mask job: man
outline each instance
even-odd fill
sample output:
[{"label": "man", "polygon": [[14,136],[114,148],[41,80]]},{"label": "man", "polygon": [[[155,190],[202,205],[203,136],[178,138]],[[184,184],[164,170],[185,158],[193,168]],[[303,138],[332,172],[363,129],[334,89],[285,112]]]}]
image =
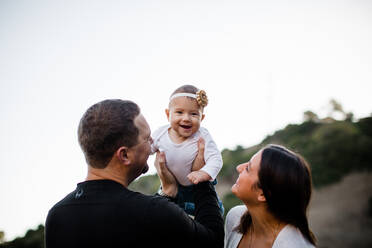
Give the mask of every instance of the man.
[{"label": "man", "polygon": [[130,101],[116,100],[105,100],[90,107],[81,119],[78,130],[79,143],[84,153],[88,166],[88,174],[85,181],[78,184],[76,189],[59,202],[50,210],[46,221],[45,236],[46,248],[63,247],[212,247],[222,247],[224,238],[223,221],[220,214],[216,196],[210,182],[200,183],[195,188],[195,201],[196,205],[195,218],[190,218],[185,212],[172,202],[177,193],[177,185],[175,179],[166,167],[164,154],[158,152],[155,163],[162,185],[162,191],[160,195],[148,196],[127,189],[128,185],[136,178],[148,170],[147,160],[150,153],[150,146],[152,142],[149,126],[136,104]]}]

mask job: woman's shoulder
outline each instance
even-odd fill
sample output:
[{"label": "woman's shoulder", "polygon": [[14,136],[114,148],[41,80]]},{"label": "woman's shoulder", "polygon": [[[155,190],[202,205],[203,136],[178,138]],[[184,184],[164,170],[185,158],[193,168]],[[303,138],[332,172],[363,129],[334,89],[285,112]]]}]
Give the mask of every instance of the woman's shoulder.
[{"label": "woman's shoulder", "polygon": [[273,248],[283,248],[281,247],[290,248],[315,248],[309,241],[305,239],[299,229],[292,225],[287,224],[282,230],[281,230],[276,239],[274,243]]},{"label": "woman's shoulder", "polygon": [[247,208],[245,205],[239,205],[237,206],[236,206],[230,209],[228,213],[226,218],[229,217],[231,218],[240,217],[246,212]]},{"label": "woman's shoulder", "polygon": [[226,217],[225,228],[225,248],[233,247],[237,247],[241,239],[242,235],[242,234],[238,232],[238,231],[234,229],[239,225],[241,217],[247,210],[246,206],[244,205],[241,205],[231,208]]},{"label": "woman's shoulder", "polygon": [[230,231],[238,225],[240,221],[241,217],[247,210],[246,206],[244,205],[239,205],[229,209],[231,210],[227,213],[225,227],[226,225],[226,229]]}]

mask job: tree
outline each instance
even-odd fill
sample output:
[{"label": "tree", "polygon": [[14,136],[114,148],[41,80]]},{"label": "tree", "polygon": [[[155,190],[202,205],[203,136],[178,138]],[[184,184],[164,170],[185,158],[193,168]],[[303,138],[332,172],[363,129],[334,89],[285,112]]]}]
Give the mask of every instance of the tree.
[{"label": "tree", "polygon": [[[329,103],[329,111],[328,116],[333,118],[338,119],[345,120],[347,116],[342,106],[339,102],[334,99],[331,99]],[[334,118],[338,116],[340,117],[338,118]]]},{"label": "tree", "polygon": [[303,114],[303,118],[305,122],[307,121],[318,122],[319,120],[318,115],[313,112],[309,110],[307,112],[306,110]]},{"label": "tree", "polygon": [[13,240],[14,241],[5,242],[0,244],[0,248],[43,248],[44,246],[44,227],[43,225],[39,225],[36,229],[31,229],[27,231],[24,237],[18,237]]},{"label": "tree", "polygon": [[346,121],[352,122],[354,119],[354,114],[351,112],[347,113],[346,114],[345,122]]},{"label": "tree", "polygon": [[0,243],[4,243],[5,241],[5,235],[4,231],[0,231]]}]

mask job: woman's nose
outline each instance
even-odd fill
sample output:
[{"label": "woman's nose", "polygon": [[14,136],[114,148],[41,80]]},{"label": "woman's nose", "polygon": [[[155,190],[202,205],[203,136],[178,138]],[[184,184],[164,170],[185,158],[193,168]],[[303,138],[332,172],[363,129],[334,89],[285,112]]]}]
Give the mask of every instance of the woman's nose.
[{"label": "woman's nose", "polygon": [[238,173],[242,173],[241,172],[244,164],[241,164],[237,166],[236,169]]}]

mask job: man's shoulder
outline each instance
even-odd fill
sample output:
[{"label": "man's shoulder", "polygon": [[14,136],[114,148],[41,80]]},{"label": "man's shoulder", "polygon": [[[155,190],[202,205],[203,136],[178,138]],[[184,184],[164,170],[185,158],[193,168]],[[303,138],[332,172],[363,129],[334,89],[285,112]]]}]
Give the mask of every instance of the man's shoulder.
[{"label": "man's shoulder", "polygon": [[141,208],[140,205],[144,208],[149,208],[149,209],[151,213],[151,209],[155,209],[153,210],[159,209],[163,212],[164,210],[169,208],[173,203],[168,200],[165,198],[156,194],[157,195],[148,195],[138,192],[127,189],[128,190],[124,191],[116,196],[116,203],[126,205],[130,204],[134,204]]},{"label": "man's shoulder", "polygon": [[[77,205],[102,205],[109,204],[113,205],[144,204],[147,202],[150,203],[154,197],[143,194],[139,192],[133,191],[127,188],[116,185],[114,185],[116,183],[107,181],[101,183],[102,188],[99,189],[99,181],[95,183],[98,187],[93,189],[85,187],[84,182],[82,187],[78,187],[73,191],[68,194],[62,199],[53,206],[50,211],[60,208]],[[109,187],[105,187],[108,183],[113,184]]]},{"label": "man's shoulder", "polygon": [[73,191],[69,193],[64,197],[56,203],[54,204],[50,210],[50,211],[56,208],[61,207],[69,203],[74,197],[75,194],[76,196],[76,190]]}]

